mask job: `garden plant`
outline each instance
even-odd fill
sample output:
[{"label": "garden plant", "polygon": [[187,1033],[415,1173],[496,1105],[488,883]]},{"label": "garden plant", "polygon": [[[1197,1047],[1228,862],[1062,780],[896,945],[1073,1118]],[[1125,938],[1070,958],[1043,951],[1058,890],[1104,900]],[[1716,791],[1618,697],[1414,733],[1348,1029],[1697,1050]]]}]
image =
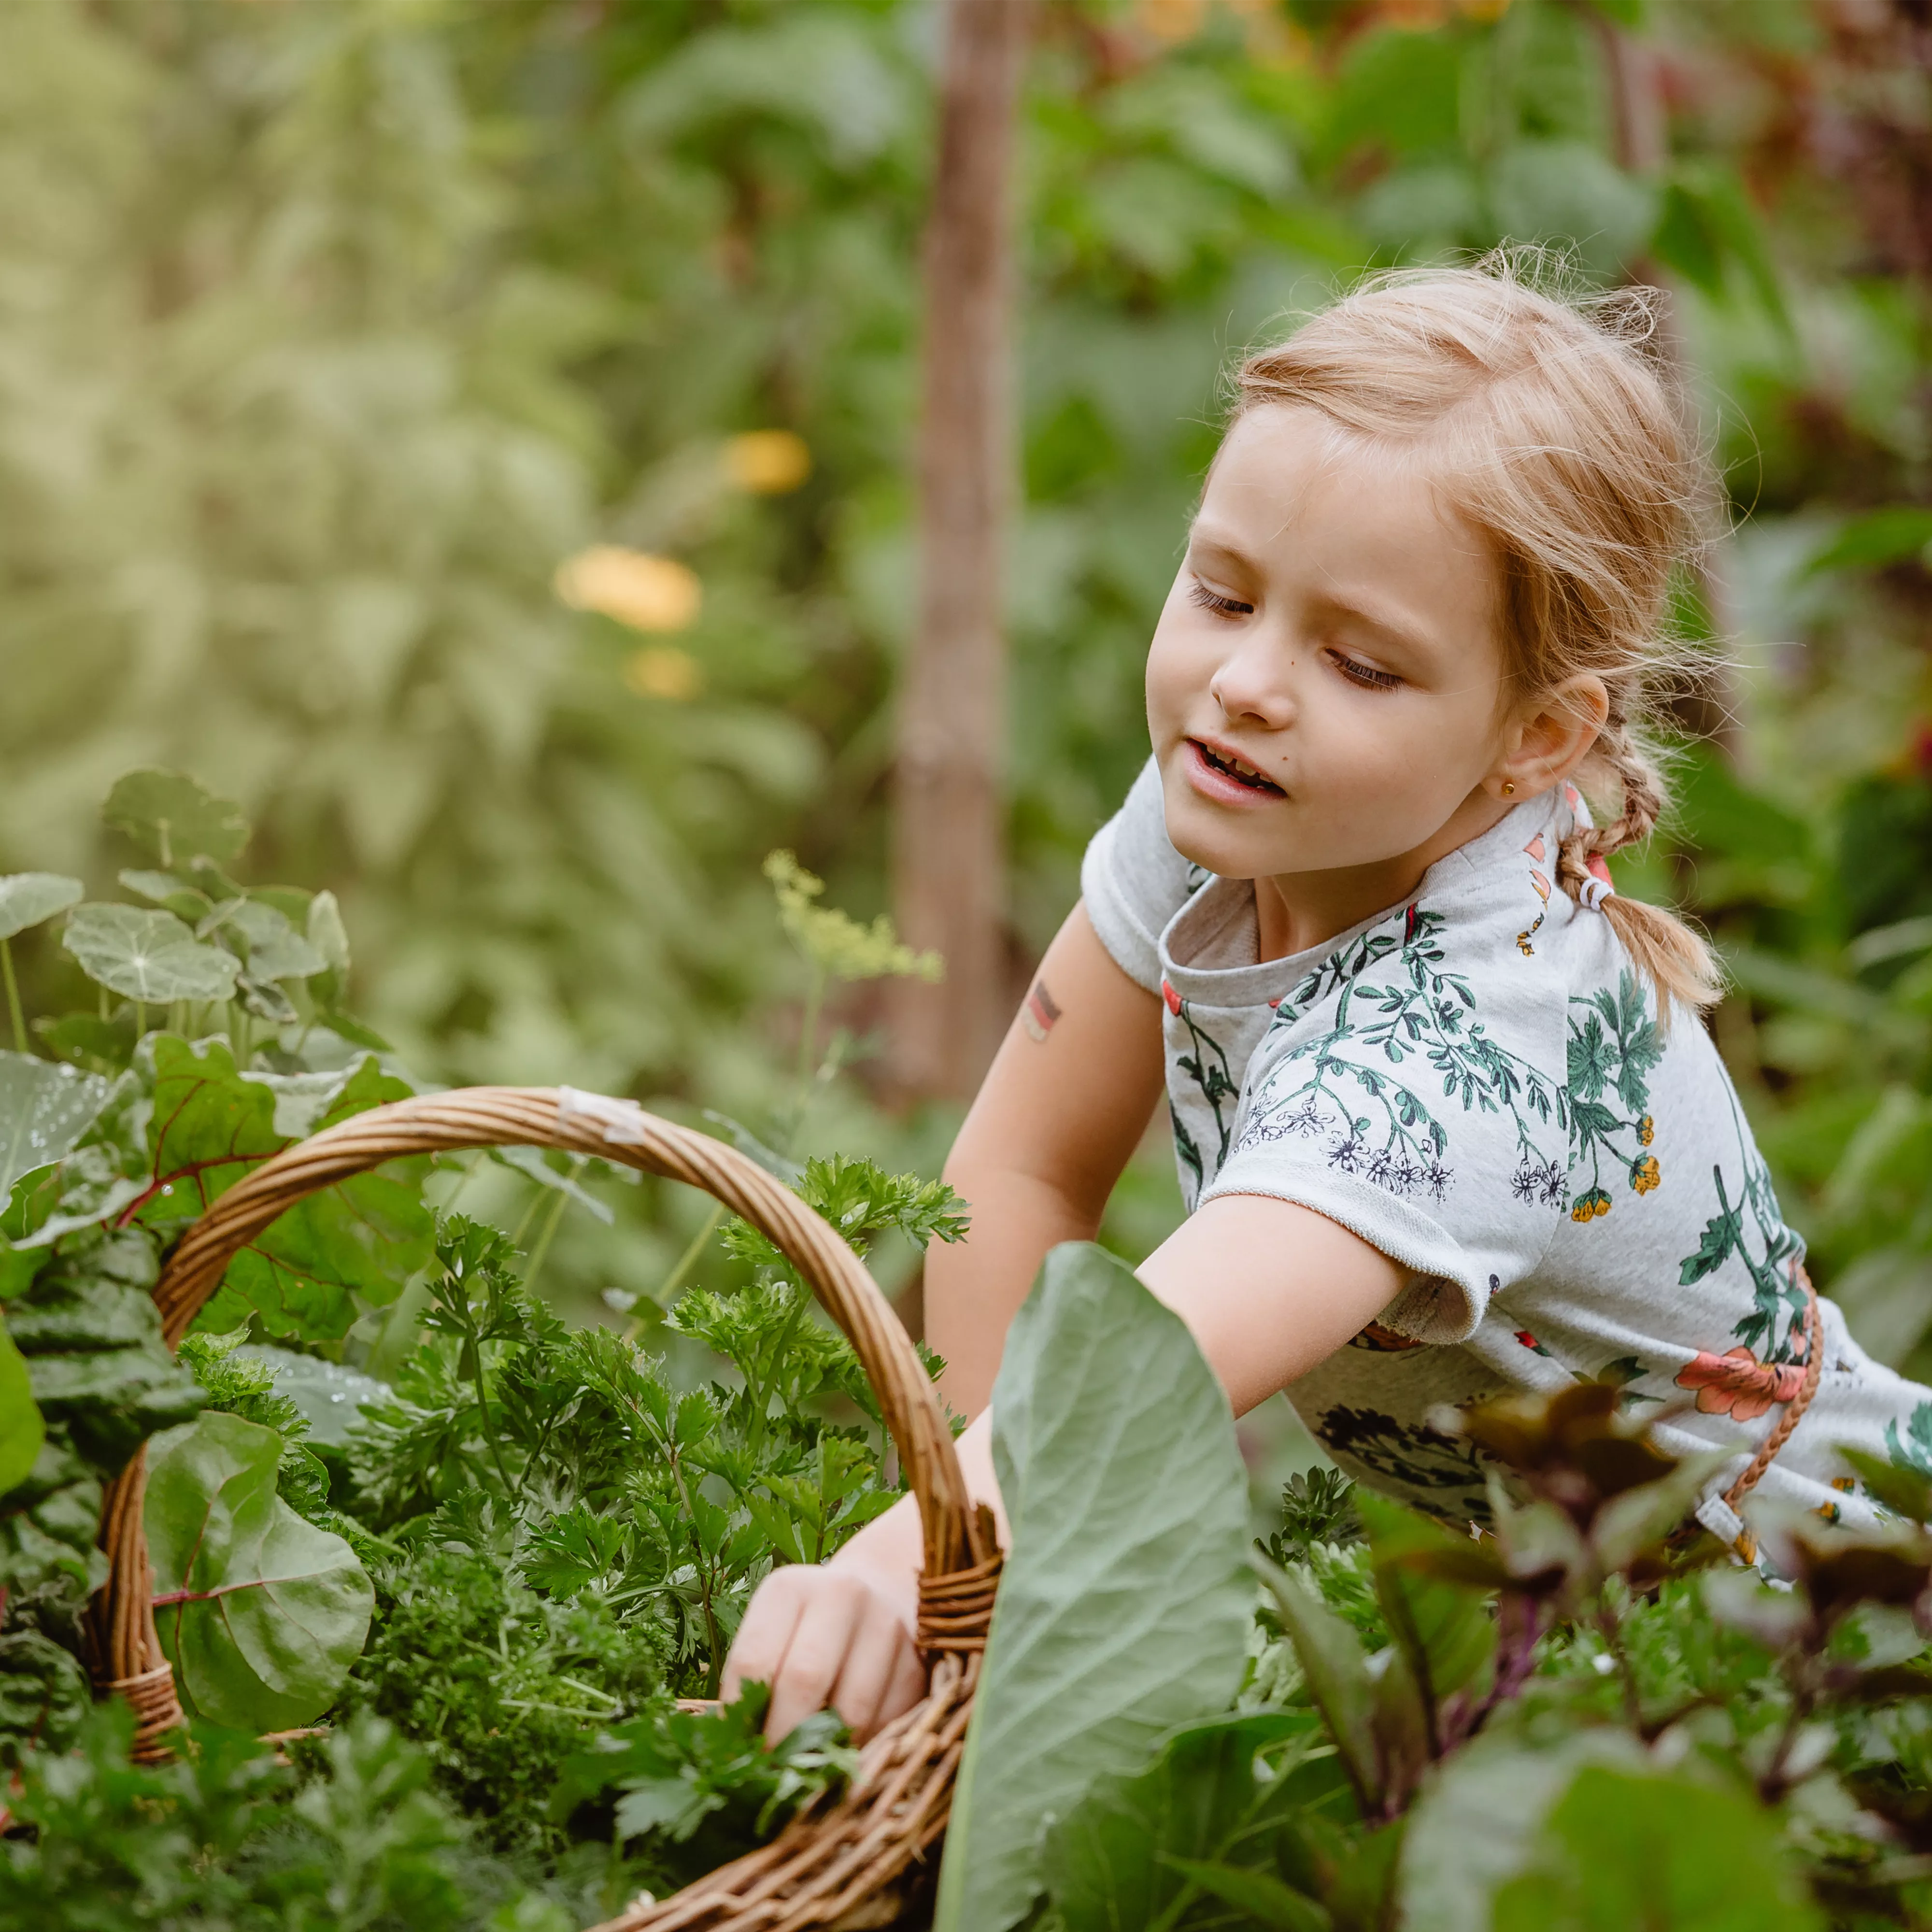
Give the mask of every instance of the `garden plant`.
[{"label": "garden plant", "polygon": [[[800,1282],[748,1228],[598,1160],[507,1148],[397,1163],[311,1198],[230,1269],[177,1356],[162,1343],[150,1292],[172,1245],[208,1204],[280,1150],[378,1106],[448,1084],[571,1082],[707,1124],[864,1246],[883,1286],[970,1205],[926,1178],[955,1121],[846,1070],[871,1049],[875,981],[936,970],[872,916],[891,901],[892,723],[915,620],[920,271],[941,81],[931,0],[39,0],[0,10],[0,1928],[569,1932],[662,1897],[838,1798],[852,1741],[825,1714],[761,1744],[760,1693],[714,1713],[722,1659],[772,1565],[828,1552],[901,1492],[874,1397]],[[1602,286],[1666,292],[1670,352],[1723,470],[1726,527],[1677,590],[1678,628],[1711,647],[1670,746],[1678,804],[1618,887],[1697,918],[1729,982],[1712,1024],[1809,1267],[1874,1358],[1932,1380],[1932,32],[1922,0],[1037,0],[1013,134],[1012,496],[998,603],[1010,682],[998,813],[1007,900],[994,956],[1036,957],[1144,750],[1140,658],[1214,440],[1230,354],[1366,267],[1547,242]],[[1656,1409],[1592,1384],[1550,1405],[1440,1419],[1468,1432],[1499,1484],[1490,1532],[1429,1523],[1318,1469],[1262,1486],[1191,1342],[1114,1259],[1158,1243],[1178,1212],[1169,1148],[1148,1138],[1101,1239],[1055,1257],[1017,1329],[1001,1390],[1000,1470],[1016,1528],[942,1877],[890,1909],[965,1931],[1873,1929],[1932,1922],[1931,1437],[1855,1473],[1888,1526],[1863,1540],[1753,1511],[1760,1570],[1674,1534],[1702,1479],[1646,1442]],[[144,1445],[159,1636],[176,1660],[187,1725],[153,1754],[125,1700],[98,1695],[104,1489]]]},{"label": "garden plant", "polygon": [[[125,902],[84,902],[78,880],[27,873],[0,884],[8,946],[58,943],[99,990],[91,1010],[28,1018],[7,1054],[0,1675],[8,1832],[0,1844],[0,1913],[22,1925],[578,1927],[664,1896],[837,1793],[858,1760],[835,1713],[766,1743],[762,1688],[704,1706],[750,1587],[775,1563],[818,1561],[899,1493],[872,1390],[782,1257],[742,1223],[722,1231],[736,1268],[724,1289],[662,1284],[647,1354],[636,1298],[608,1324],[570,1328],[544,1301],[538,1280],[554,1214],[607,1180],[593,1164],[500,1150],[532,1188],[525,1227],[507,1234],[461,1212],[466,1162],[401,1162],[311,1198],[248,1246],[173,1358],[148,1294],[164,1251],[208,1202],[292,1140],[410,1091],[392,1054],[342,1009],[348,945],[328,896],[237,882],[248,830],[238,810],[179,775],[142,771],[116,786],[105,814],[132,846]],[[1932,1480],[1914,1443],[1855,1472],[1887,1515],[1873,1535],[1755,1509],[1762,1571],[1682,1523],[1711,1468],[1671,1458],[1610,1383],[1442,1418],[1490,1468],[1491,1528],[1436,1523],[1318,1471],[1291,1483],[1264,1542],[1252,1541],[1246,1474],[1224,1396],[1182,1325],[1110,1254],[1078,1244],[1055,1250],[1014,1331],[995,1398],[997,1452],[1014,1534],[938,1881],[895,1897],[908,1922],[950,1928],[1861,1927],[1922,1922],[1931,1911]],[[187,1719],[156,1752],[88,1677],[101,1487],[145,1442],[154,1612]],[[839,1158],[794,1162],[742,1124],[719,1122],[860,1248],[889,1228],[920,1245],[963,1232],[963,1207],[943,1186]],[[891,938],[818,905],[815,883],[784,858],[771,867],[782,915],[819,973],[931,970]],[[799,1107],[827,1068],[805,1054]]]}]

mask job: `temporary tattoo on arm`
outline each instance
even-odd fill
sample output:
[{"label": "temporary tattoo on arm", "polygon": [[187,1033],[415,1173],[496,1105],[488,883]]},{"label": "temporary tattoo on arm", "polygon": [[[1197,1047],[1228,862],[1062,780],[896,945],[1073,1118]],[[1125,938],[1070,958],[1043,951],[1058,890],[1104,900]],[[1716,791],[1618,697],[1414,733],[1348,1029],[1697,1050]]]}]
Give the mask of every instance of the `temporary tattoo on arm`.
[{"label": "temporary tattoo on arm", "polygon": [[1053,999],[1043,980],[1036,980],[1023,1004],[1021,1018],[1028,1034],[1035,1042],[1044,1042],[1050,1030],[1061,1016],[1061,1012]]}]

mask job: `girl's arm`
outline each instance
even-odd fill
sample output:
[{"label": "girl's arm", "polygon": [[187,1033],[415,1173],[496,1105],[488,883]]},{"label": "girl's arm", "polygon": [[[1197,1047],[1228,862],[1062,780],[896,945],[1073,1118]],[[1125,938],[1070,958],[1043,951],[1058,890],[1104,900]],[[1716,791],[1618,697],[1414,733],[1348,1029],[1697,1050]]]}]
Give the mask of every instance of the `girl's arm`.
[{"label": "girl's arm", "polygon": [[[1346,1230],[1310,1210],[1264,1196],[1229,1196],[1208,1202],[1141,1267],[1141,1279],[1186,1322],[1239,1414],[1312,1369],[1395,1298],[1405,1277],[1396,1263]],[[773,1685],[766,1732],[776,1739],[811,1712],[830,1703],[862,1737],[916,1702],[924,1677],[913,1642],[922,1548],[916,1503],[908,1496],[858,1534],[827,1565],[782,1567],[766,1580],[751,1604],[724,1674],[728,1696],[746,1678]],[[982,1414],[958,1441],[958,1452],[970,1490],[995,1508],[1003,1545],[1010,1538],[992,1466],[989,1415]]]},{"label": "girl's arm", "polygon": [[1046,1252],[1061,1241],[1092,1238],[1112,1190],[1163,1090],[1161,1002],[1129,978],[1102,946],[1081,906],[1076,905],[1046,952],[1027,1001],[1011,1027],[955,1142],[944,1174],[970,1208],[971,1227],[964,1243],[932,1246],[925,1262],[926,1338],[947,1364],[940,1387],[950,1405],[970,1418],[986,1406],[1010,1322],[1028,1294]]}]

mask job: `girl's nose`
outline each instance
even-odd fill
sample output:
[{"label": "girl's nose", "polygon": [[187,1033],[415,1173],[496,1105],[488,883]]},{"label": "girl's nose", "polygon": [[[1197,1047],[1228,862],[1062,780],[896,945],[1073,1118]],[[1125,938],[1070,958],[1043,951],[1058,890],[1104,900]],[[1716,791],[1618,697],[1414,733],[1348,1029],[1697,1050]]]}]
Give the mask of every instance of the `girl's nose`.
[{"label": "girl's nose", "polygon": [[1244,648],[1224,659],[1210,681],[1210,691],[1228,722],[1246,721],[1271,730],[1283,728],[1292,722],[1296,711],[1288,675],[1292,663],[1285,666],[1279,653]]}]

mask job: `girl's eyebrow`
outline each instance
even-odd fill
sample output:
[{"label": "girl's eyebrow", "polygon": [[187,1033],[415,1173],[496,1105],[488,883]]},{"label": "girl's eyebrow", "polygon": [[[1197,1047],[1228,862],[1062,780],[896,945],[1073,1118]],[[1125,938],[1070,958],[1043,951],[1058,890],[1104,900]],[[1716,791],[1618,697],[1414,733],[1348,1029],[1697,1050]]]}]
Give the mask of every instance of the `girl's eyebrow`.
[{"label": "girl's eyebrow", "polygon": [[1439,656],[1440,645],[1426,629],[1408,622],[1385,609],[1371,608],[1368,602],[1355,600],[1333,590],[1322,592],[1316,600],[1322,607],[1358,621],[1401,649],[1428,662]]}]

